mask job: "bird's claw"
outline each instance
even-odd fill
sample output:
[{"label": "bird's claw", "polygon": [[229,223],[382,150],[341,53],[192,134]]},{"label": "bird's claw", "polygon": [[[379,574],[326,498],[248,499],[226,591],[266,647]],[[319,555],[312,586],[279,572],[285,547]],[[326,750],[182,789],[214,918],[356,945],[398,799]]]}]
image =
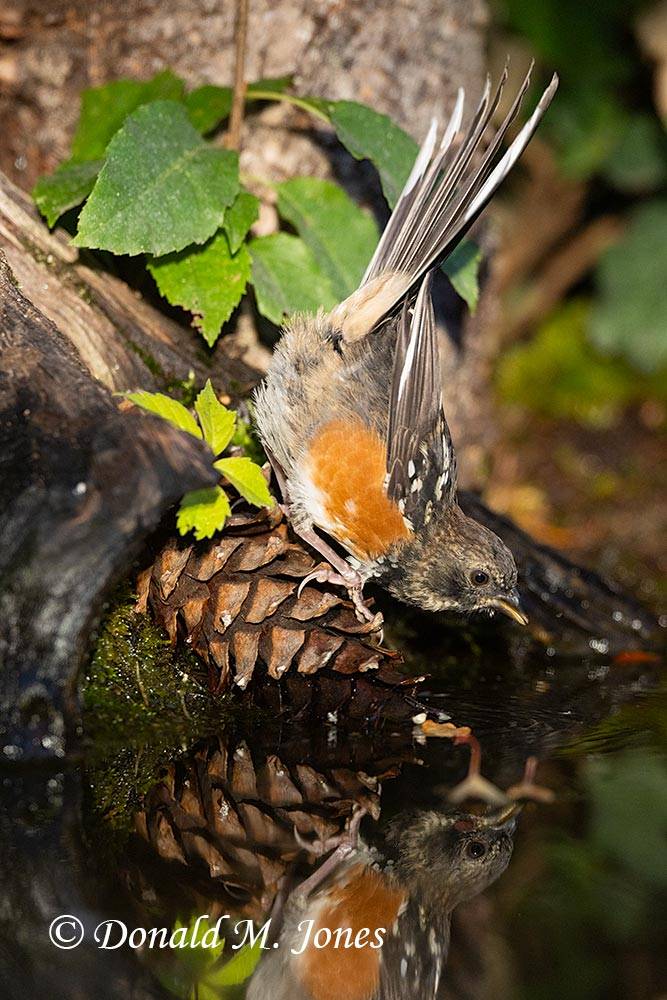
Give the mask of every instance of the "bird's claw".
[{"label": "bird's claw", "polygon": [[326,565],[321,565],[301,580],[297,592],[299,598],[306,586],[312,581],[344,587],[347,591],[354,608],[357,619],[361,622],[373,622],[375,630],[380,628],[383,619],[381,613],[373,613],[366,603],[363,598],[363,580],[355,570],[350,569],[349,573],[338,572]]}]

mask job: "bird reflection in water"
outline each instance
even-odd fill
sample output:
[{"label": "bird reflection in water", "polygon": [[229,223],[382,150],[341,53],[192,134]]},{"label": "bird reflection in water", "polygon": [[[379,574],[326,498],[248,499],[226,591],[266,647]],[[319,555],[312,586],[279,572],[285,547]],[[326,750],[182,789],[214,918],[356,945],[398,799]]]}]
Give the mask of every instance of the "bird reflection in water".
[{"label": "bird reflection in water", "polygon": [[481,893],[504,872],[510,861],[520,802],[511,800],[482,816],[449,806],[441,809],[398,814],[380,835],[377,830],[358,834],[361,810],[354,815],[349,833],[313,875],[291,892],[283,908],[281,931],[263,957],[248,988],[247,1000],[426,1000],[437,995],[448,954],[452,911],[458,904]]}]

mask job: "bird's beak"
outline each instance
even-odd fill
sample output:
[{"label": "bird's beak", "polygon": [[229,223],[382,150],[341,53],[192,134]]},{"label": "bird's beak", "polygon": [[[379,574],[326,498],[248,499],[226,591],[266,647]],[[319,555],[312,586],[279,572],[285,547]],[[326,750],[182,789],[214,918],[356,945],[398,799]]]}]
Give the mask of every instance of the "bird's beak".
[{"label": "bird's beak", "polygon": [[488,606],[492,608],[500,611],[521,625],[526,626],[529,620],[525,612],[521,609],[518,595],[515,591],[510,597],[494,597],[488,600]]}]

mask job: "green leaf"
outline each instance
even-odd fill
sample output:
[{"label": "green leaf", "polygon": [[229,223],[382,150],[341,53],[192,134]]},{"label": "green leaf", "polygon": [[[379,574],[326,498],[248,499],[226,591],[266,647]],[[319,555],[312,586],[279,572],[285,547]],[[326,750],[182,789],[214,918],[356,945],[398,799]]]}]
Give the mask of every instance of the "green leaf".
[{"label": "green leaf", "polygon": [[262,79],[248,84],[246,91],[246,99],[254,99],[255,92],[267,92],[277,94],[283,93],[292,83],[293,78],[290,74],[286,76]]},{"label": "green leaf", "polygon": [[259,214],[259,199],[249,192],[241,189],[231,206],[226,210],[223,222],[223,227],[227,236],[231,252],[235,254],[243,242],[250,228],[257,219]]},{"label": "green leaf", "polygon": [[418,152],[418,144],[389,118],[359,103],[347,101],[329,102],[328,107],[332,123],[339,139],[352,155],[359,159],[369,159],[379,172],[384,194],[390,207],[394,206],[411,170]]},{"label": "green leaf", "polygon": [[79,162],[102,158],[110,141],[129,115],[142,105],[157,100],[170,100],[179,101],[183,98],[184,83],[169,70],[165,70],[149,80],[144,82],[125,79],[114,81],[103,86],[86,90],[82,93],[80,118],[72,144],[71,160]]},{"label": "green leaf", "polygon": [[[233,98],[233,89],[229,87],[206,84],[194,90],[185,97],[185,104],[190,120],[195,128],[203,135],[210,133],[218,127],[230,114]],[[259,91],[275,94],[282,93],[291,82],[291,77],[277,78],[262,80],[249,84],[246,90],[246,101],[255,100],[254,91]]]},{"label": "green leaf", "polygon": [[277,185],[278,197],[278,210],[282,217],[292,224],[312,252],[322,271],[326,273],[337,296],[342,300],[357,288],[378,241],[378,232],[374,220],[359,208],[339,186],[327,180],[303,177],[289,180]]},{"label": "green leaf", "polygon": [[252,259],[252,278],[259,311],[274,323],[280,324],[285,316],[297,312],[316,312],[318,308],[331,309],[337,302],[337,298],[326,275],[319,268],[310,250],[300,238],[283,232],[252,240],[248,245]]},{"label": "green leaf", "polygon": [[219,232],[202,247],[191,246],[177,253],[153,259],[147,265],[157,284],[160,292],[170,303],[184,308],[195,314],[194,322],[210,347],[214,345],[220,333],[222,325],[227,321],[242,297],[251,273],[251,260],[247,247],[243,245],[235,255],[230,254],[227,238],[223,232]]},{"label": "green leaf", "polygon": [[130,399],[134,404],[145,410],[161,417],[180,429],[185,431],[198,438],[202,438],[202,433],[194,417],[188,409],[176,400],[159,392],[153,393],[146,391],[126,393],[126,398]]},{"label": "green leaf", "polygon": [[185,104],[189,118],[194,127],[203,135],[210,133],[223,121],[228,117],[232,106],[233,94],[232,88],[213,85],[203,85],[189,93],[185,99]]},{"label": "green leaf", "polygon": [[209,378],[197,397],[195,403],[195,409],[200,422],[205,440],[213,452],[217,456],[227,447],[234,433],[235,427],[236,414],[223,405],[219,400],[212,386]]},{"label": "green leaf", "polygon": [[228,962],[218,965],[207,971],[197,984],[197,989],[199,1000],[220,1000],[222,992],[226,987],[240,985],[252,974],[261,956],[261,944],[258,940],[251,946],[245,946],[234,955]]},{"label": "green leaf", "polygon": [[667,236],[667,200],[656,200],[646,203],[634,213],[629,226],[620,242],[608,250],[600,259],[597,270],[596,281],[599,292],[591,318],[590,335],[594,343],[604,352],[623,355],[639,369],[648,372],[655,371],[667,364],[667,283],[665,279],[664,249]]},{"label": "green leaf", "polygon": [[190,123],[183,105],[168,101],[157,101],[140,108],[127,118],[123,127],[109,144],[106,163],[81,214],[75,244],[130,255],[146,252],[157,256],[182,249],[190,244],[206,242],[221,224],[225,207],[231,204],[238,191],[238,154],[209,147]]},{"label": "green leaf", "polygon": [[456,247],[444,262],[442,268],[450,279],[452,285],[459,296],[464,299],[473,315],[477,306],[479,295],[479,268],[482,257],[481,249],[472,241],[465,241]]},{"label": "green leaf", "polygon": [[193,530],[196,539],[201,540],[212,537],[216,532],[222,529],[227,518],[231,513],[231,508],[226,494],[220,486],[189,492],[183,497],[177,515],[177,529],[182,536]]},{"label": "green leaf", "polygon": [[259,507],[272,506],[273,501],[265,479],[260,468],[247,457],[232,457],[218,460],[214,464],[214,468],[220,472],[237,490],[249,503]]},{"label": "green leaf", "polygon": [[83,202],[93,189],[95,181],[104,161],[100,159],[81,163],[67,161],[59,166],[52,175],[40,178],[34,188],[32,194],[39,210],[46,219],[49,227],[53,227],[58,218],[65,212]]}]

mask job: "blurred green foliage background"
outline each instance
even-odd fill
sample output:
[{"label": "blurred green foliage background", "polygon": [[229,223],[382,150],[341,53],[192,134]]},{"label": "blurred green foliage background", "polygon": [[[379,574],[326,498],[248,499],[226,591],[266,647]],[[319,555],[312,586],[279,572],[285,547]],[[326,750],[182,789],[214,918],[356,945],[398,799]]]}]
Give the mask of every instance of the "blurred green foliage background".
[{"label": "blurred green foliage background", "polygon": [[[509,50],[513,65],[536,59],[534,91],[557,70],[561,87],[526,158],[526,172],[511,190],[498,275],[504,302],[496,387],[506,415],[504,440],[495,459],[493,500],[546,539],[608,568],[657,603],[661,537],[666,533],[660,500],[667,389],[667,8],[666,0],[598,0],[593,4],[570,0],[494,0],[492,58],[499,65]],[[581,535],[581,520],[594,519],[593,529]],[[640,529],[636,523],[637,506],[648,519]],[[531,421],[532,442],[523,432]]]}]

